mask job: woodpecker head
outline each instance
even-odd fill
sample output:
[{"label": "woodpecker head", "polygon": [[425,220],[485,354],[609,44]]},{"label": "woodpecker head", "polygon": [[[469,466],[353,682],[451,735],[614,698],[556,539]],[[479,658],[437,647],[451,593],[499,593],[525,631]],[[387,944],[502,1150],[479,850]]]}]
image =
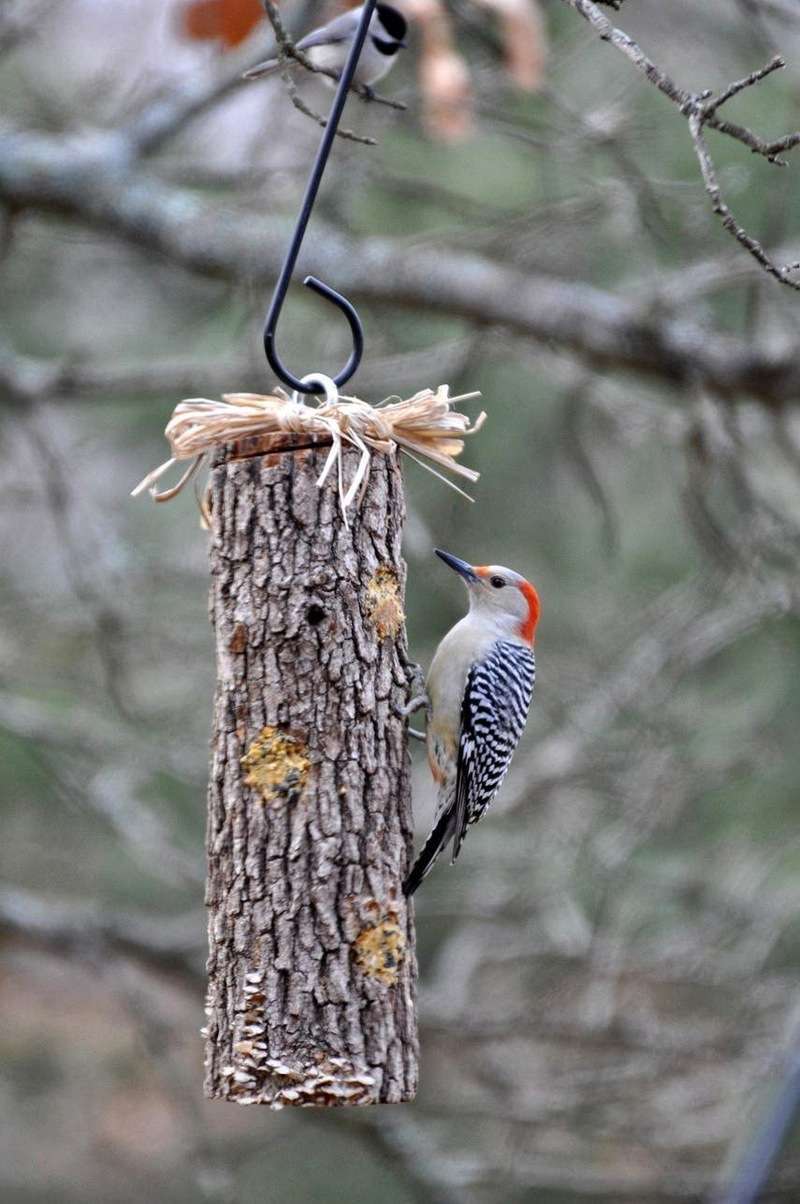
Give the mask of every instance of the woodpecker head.
[{"label": "woodpecker head", "polygon": [[529,643],[533,643],[540,610],[539,598],[536,589],[518,573],[502,566],[474,566],[445,551],[435,549],[437,556],[458,573],[465,582],[470,599],[470,610],[496,623],[499,628],[519,637]]}]

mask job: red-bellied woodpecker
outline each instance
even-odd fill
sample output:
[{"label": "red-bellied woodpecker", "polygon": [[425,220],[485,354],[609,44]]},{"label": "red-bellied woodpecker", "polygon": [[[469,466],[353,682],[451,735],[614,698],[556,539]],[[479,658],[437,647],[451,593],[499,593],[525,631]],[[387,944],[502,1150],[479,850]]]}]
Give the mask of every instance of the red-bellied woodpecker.
[{"label": "red-bellied woodpecker", "polygon": [[464,578],[470,599],[470,611],[443,638],[433,659],[427,681],[427,694],[410,702],[407,712],[425,704],[428,714],[427,735],[428,761],[439,791],[435,825],[403,887],[405,895],[413,894],[449,842],[453,841],[453,863],[458,856],[469,825],[478,821],[499,789],[524,728],[533,694],[535,675],[533,643],[540,610],[536,589],[518,573],[500,566],[474,566],[436,548],[437,555]]}]

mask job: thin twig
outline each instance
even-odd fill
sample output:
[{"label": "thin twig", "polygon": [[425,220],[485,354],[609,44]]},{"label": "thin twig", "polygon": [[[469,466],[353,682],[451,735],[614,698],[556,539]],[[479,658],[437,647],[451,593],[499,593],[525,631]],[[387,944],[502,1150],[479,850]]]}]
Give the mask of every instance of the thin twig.
[{"label": "thin twig", "polygon": [[688,123],[694,149],[697,156],[705,188],[712,202],[713,211],[720,219],[723,226],[772,277],[791,288],[800,291],[800,282],[791,279],[791,273],[798,269],[799,264],[776,265],[758,241],[744,229],[734,216],[722,196],[712,158],[703,134],[705,125],[733,138],[776,165],[786,165],[778,156],[800,143],[800,132],[795,132],[775,141],[767,142],[745,127],[718,119],[717,110],[735,96],[785,66],[784,60],[778,55],[763,67],[732,83],[715,96],[709,91],[693,94],[681,88],[647,56],[636,42],[609,20],[591,0],[562,0],[589,23],[601,39],[610,43],[631,62],[633,66],[673,103],[677,105]]},{"label": "thin twig", "polygon": [[[312,109],[302,99],[288,69],[284,66],[281,71],[281,76],[287,88],[293,106],[300,112],[311,119],[321,128],[326,128],[328,120]],[[349,140],[364,145],[373,146],[377,145],[376,140],[368,136],[359,135],[350,129],[339,127],[336,132],[337,136],[345,140]]]},{"label": "thin twig", "polygon": [[800,143],[800,132],[794,132],[774,141],[768,142],[762,139],[746,128],[734,123],[719,120],[712,118],[705,123],[710,127],[735,139],[745,145],[754,153],[760,154],[773,164],[780,166],[787,166],[787,162],[779,157],[782,152],[792,149]]},{"label": "thin twig", "polygon": [[761,264],[765,271],[781,282],[796,290],[800,290],[800,282],[789,279],[789,274],[800,267],[798,261],[780,268],[774,264],[759,242],[738,223],[722,196],[712,159],[703,135],[703,121],[701,115],[695,113],[689,117],[689,130],[700,167],[706,191],[711,199],[713,210],[720,218],[725,229]]},{"label": "thin twig", "polygon": [[745,77],[732,83],[704,107],[707,116],[713,115],[716,110],[740,92],[764,79],[773,72],[785,67],[785,62],[781,56],[775,56],[768,64]]}]

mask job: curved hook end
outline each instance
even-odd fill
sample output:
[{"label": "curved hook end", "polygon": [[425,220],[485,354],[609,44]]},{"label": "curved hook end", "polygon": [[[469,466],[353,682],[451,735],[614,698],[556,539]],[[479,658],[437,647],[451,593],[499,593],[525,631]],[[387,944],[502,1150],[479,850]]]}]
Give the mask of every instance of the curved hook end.
[{"label": "curved hook end", "polygon": [[[333,379],[336,386],[340,387],[352,377],[358,368],[363,355],[364,345],[363,329],[355,308],[344,296],[314,276],[307,276],[303,282],[305,286],[331,302],[344,314],[350,328],[353,340],[353,349],[345,366]],[[308,393],[319,393],[324,391],[319,383],[305,383],[305,378],[301,380],[288,371],[278,357],[275,345],[275,323],[271,311],[264,332],[264,346],[268,362],[278,377],[297,392]]]},{"label": "curved hook end", "polygon": [[355,373],[363,356],[364,342],[363,328],[359,317],[354,307],[346,297],[313,275],[308,275],[303,281],[304,285],[336,306],[344,315],[350,328],[353,340],[353,349],[347,363],[340,373],[333,378],[338,388],[348,381]]}]

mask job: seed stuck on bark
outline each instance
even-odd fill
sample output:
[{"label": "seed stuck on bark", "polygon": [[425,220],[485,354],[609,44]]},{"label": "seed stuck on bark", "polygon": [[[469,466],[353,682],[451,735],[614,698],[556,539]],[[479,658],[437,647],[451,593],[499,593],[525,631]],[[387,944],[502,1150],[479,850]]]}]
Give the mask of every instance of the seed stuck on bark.
[{"label": "seed stuck on bark", "polygon": [[271,803],[283,800],[292,801],[299,796],[307,780],[310,762],[305,754],[305,747],[301,741],[271,726],[265,726],[240,762],[246,773],[244,782],[258,791],[264,803]]},{"label": "seed stuck on bark", "polygon": [[366,976],[375,978],[387,985],[392,985],[397,981],[399,970],[404,958],[406,943],[405,936],[397,921],[397,914],[389,911],[378,923],[361,930],[354,943],[354,952],[356,963]]},{"label": "seed stuck on bark", "polygon": [[366,604],[367,614],[376,629],[379,639],[394,638],[401,629],[405,619],[399,582],[396,572],[389,566],[381,566],[367,585],[366,596]]}]

